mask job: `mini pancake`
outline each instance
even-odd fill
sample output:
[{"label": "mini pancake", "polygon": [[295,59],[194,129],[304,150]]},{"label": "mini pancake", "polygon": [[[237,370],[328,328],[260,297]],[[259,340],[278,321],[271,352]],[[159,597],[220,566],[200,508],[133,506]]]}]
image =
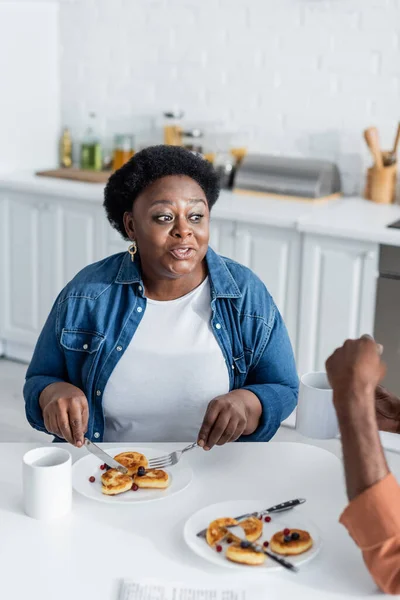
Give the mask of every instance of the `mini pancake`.
[{"label": "mini pancake", "polygon": [[240,544],[233,544],[228,547],[226,552],[226,556],[230,561],[246,565],[259,566],[265,563],[266,555],[262,552],[257,552],[250,548],[242,548]]},{"label": "mini pancake", "polygon": [[225,528],[228,526],[236,525],[238,524],[236,520],[232,518],[220,518],[211,522],[207,529],[206,538],[207,543],[211,546],[213,546],[223,539],[228,533],[228,529]]},{"label": "mini pancake", "polygon": [[244,531],[247,541],[254,542],[260,538],[262,534],[263,530],[263,524],[261,520],[255,517],[249,517],[249,518],[239,523],[240,527],[242,527]]},{"label": "mini pancake", "polygon": [[133,451],[129,451],[118,454],[114,458],[115,460],[124,466],[128,469],[128,475],[132,476],[136,474],[139,467],[142,466],[146,468],[148,464],[147,458],[142,454],[138,452]]},{"label": "mini pancake", "polygon": [[120,494],[127,491],[131,489],[133,481],[130,476],[122,473],[115,469],[110,469],[102,474],[101,478],[102,484],[102,493],[106,495],[115,495]]},{"label": "mini pancake", "polygon": [[169,475],[165,471],[158,469],[147,470],[143,476],[135,475],[134,478],[134,483],[136,483],[139,488],[151,488],[164,489],[168,487],[169,483]]},{"label": "mini pancake", "polygon": [[270,542],[270,550],[277,554],[289,556],[298,555],[304,553],[312,547],[313,541],[310,535],[307,531],[296,529],[290,529],[290,534],[295,533],[299,534],[299,539],[285,542],[284,539],[285,536],[283,531],[280,531],[274,534]]}]

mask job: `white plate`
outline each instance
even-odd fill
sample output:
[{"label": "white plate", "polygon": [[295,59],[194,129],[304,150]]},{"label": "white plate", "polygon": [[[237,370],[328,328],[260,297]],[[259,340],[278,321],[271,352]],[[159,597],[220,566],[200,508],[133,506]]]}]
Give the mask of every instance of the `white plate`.
[{"label": "white plate", "polygon": [[[81,494],[91,499],[106,503],[115,504],[136,504],[140,503],[160,500],[171,496],[185,489],[190,483],[192,479],[192,471],[190,467],[183,465],[179,463],[171,469],[167,470],[170,478],[170,484],[168,488],[164,490],[150,489],[140,489],[135,492],[129,491],[123,493],[115,496],[108,496],[101,493],[101,475],[105,472],[100,469],[101,461],[95,456],[91,454],[87,455],[75,462],[73,466],[72,483],[75,490]],[[167,454],[167,452],[149,447],[132,447],[131,450],[144,454],[148,459]],[[122,452],[130,451],[130,447],[124,446],[105,450],[113,457]],[[88,478],[95,476],[95,482],[91,483]]]},{"label": "white plate", "polygon": [[[185,524],[184,529],[184,538],[188,546],[198,555],[208,561],[219,566],[241,570],[248,569],[255,571],[269,572],[284,569],[267,556],[263,566],[257,567],[237,564],[230,561],[224,556],[228,544],[222,544],[223,550],[220,554],[208,545],[205,539],[197,537],[197,533],[208,526],[210,522],[218,518],[233,516],[266,509],[266,501],[231,501],[215,504],[202,509],[191,516]],[[304,517],[295,508],[283,513],[271,514],[271,523],[264,523],[263,534],[258,543],[269,541],[274,533],[285,528],[308,530],[314,541],[313,548],[298,556],[283,557],[295,565],[299,566],[313,559],[318,553],[322,544],[321,537],[318,529],[314,524]]]}]

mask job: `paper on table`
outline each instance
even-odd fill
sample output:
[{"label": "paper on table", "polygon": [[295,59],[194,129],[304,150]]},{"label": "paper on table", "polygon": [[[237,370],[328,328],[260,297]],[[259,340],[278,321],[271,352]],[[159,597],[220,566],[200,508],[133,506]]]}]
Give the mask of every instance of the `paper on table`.
[{"label": "paper on table", "polygon": [[198,587],[190,584],[168,583],[161,582],[154,580],[148,580],[141,582],[137,582],[124,580],[120,592],[119,600],[246,600],[246,592],[242,589],[210,588]]}]

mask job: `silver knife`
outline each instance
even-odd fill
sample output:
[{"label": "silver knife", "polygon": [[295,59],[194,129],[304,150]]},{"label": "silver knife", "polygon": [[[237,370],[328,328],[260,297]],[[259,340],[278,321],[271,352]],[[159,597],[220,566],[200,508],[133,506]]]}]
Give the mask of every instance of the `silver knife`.
[{"label": "silver knife", "polygon": [[237,526],[227,526],[227,530],[228,528],[230,533],[237,537],[246,544],[246,547],[250,548],[258,552],[262,552],[274,561],[278,563],[285,568],[293,572],[298,572],[298,567],[281,557],[276,555],[269,551],[265,549],[260,545],[255,543],[252,543],[247,540],[243,530],[240,526],[236,525]]},{"label": "silver knife", "polygon": [[[258,511],[251,513],[243,514],[233,518],[238,521],[251,517],[256,517],[269,514],[269,513],[282,512],[289,510],[307,501],[303,498],[299,498],[292,500],[288,501],[275,505],[274,505],[267,509],[262,511]],[[206,528],[197,533],[197,537],[204,538],[206,537],[206,533],[208,528]]]},{"label": "silver knife", "polygon": [[84,444],[88,451],[92,453],[104,463],[108,466],[115,469],[124,474],[128,474],[128,469],[115,460],[115,459],[105,452],[97,445],[92,442],[88,439],[84,437]]}]

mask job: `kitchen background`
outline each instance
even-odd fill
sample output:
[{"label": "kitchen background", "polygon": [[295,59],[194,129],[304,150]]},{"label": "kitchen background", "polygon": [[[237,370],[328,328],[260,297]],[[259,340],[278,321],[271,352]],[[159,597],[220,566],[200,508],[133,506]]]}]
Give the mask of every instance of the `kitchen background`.
[{"label": "kitchen background", "polygon": [[[395,376],[400,342],[400,323],[396,308],[400,303],[400,285],[387,287],[381,247],[400,247],[400,232],[387,226],[400,219],[400,206],[375,204],[362,199],[367,169],[373,162],[362,134],[367,127],[377,125],[383,149],[391,149],[400,117],[400,0],[96,0],[0,1],[0,355],[27,363],[48,310],[62,286],[84,265],[127,247],[107,225],[101,205],[103,184],[78,183],[33,176],[36,171],[58,167],[60,159],[60,139],[66,126],[72,138],[74,164],[81,160],[81,145],[93,120],[105,163],[112,160],[116,134],[133,135],[133,149],[164,141],[165,111],[184,111],[179,123],[187,131],[202,130],[201,146],[205,153],[223,152],[233,147],[247,149],[250,154],[325,160],[339,168],[344,199],[320,204],[243,196],[224,191],[214,210],[212,243],[216,250],[252,267],[271,290],[287,323],[301,372],[322,368],[326,357],[344,338],[379,329],[392,356]],[[0,440],[29,435],[23,422],[21,388],[25,366],[4,359],[0,360]],[[388,254],[388,263],[400,265],[400,255]],[[377,196],[385,188],[377,171]],[[398,281],[390,266],[390,281]]]},{"label": "kitchen background", "polygon": [[[8,35],[10,51],[2,54],[3,69],[7,69],[0,99],[0,123],[8,128],[0,143],[7,145],[0,154],[0,169],[10,153],[36,154],[36,166],[45,168],[54,163],[60,124],[69,125],[74,141],[79,140],[88,124],[88,114],[93,111],[97,114],[98,128],[109,148],[114,134],[127,128],[140,140],[166,109],[181,108],[190,123],[217,125],[239,133],[252,150],[291,156],[308,156],[333,160],[340,166],[344,191],[348,194],[359,192],[362,186],[363,170],[369,159],[361,133],[368,124],[378,123],[385,146],[391,144],[398,113],[400,93],[400,0],[210,0],[64,0],[44,2],[0,2],[4,31],[0,30],[6,48]],[[31,133],[20,148],[17,125],[20,111],[26,113]],[[21,94],[12,94],[13,107],[8,104],[7,83],[20,86]],[[52,98],[47,106],[35,101],[35,95]],[[16,15],[14,28],[10,26],[7,13]],[[37,64],[43,76],[37,79]],[[31,61],[33,68],[26,68],[26,61]],[[24,74],[17,82],[17,72]]]}]

